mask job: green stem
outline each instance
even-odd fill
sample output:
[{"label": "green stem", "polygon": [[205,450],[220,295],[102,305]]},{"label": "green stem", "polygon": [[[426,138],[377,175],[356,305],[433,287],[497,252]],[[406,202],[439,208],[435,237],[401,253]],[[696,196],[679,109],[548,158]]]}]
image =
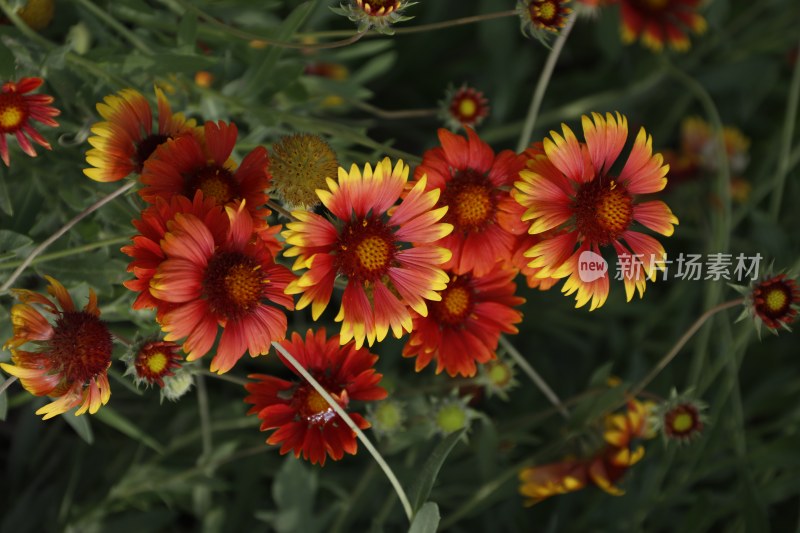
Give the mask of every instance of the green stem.
[{"label": "green stem", "polygon": [[[116,237],[107,239],[68,249],[41,255],[37,258],[29,263],[29,266],[38,264],[79,254],[96,249],[112,245],[125,243],[130,241],[130,237]],[[17,260],[0,263],[0,270],[4,270],[14,268],[24,263],[24,260]]]},{"label": "green stem", "polygon": [[377,117],[390,120],[399,119],[418,118],[431,117],[437,115],[438,109],[420,109],[398,110],[385,110],[364,102],[353,100],[348,100],[349,104],[356,108],[367,112]]},{"label": "green stem", "polygon": [[147,43],[140,39],[137,35],[122,24],[109,14],[88,0],[74,0],[80,5],[117,32],[130,42],[137,49],[148,55],[153,55],[154,53]]},{"label": "green stem", "polygon": [[213,448],[211,429],[208,397],[204,377],[201,375],[196,374],[195,379],[197,387],[197,391],[198,409],[199,413],[203,453],[201,457],[201,462],[205,462],[209,460]]},{"label": "green stem", "polygon": [[547,383],[535,370],[514,346],[508,340],[505,336],[500,335],[500,343],[509,355],[531,380],[537,388],[541,391],[564,418],[569,418],[569,412],[563,403]]},{"label": "green stem", "polygon": [[558,59],[576,19],[578,13],[574,10],[568,17],[565,26],[561,30],[547,58],[534,91],[530,105],[517,146],[517,152],[521,153],[529,144],[543,99],[546,90]]},{"label": "green stem", "polygon": [[202,369],[199,369],[194,372],[199,375],[206,376],[218,379],[239,385],[243,386],[251,382],[243,378],[240,378],[226,374],[219,374]]},{"label": "green stem", "polygon": [[0,383],[0,395],[2,395],[13,383],[17,381],[18,378],[15,376],[11,376],[6,379],[1,385]]},{"label": "green stem", "polygon": [[778,157],[778,166],[770,209],[770,215],[773,221],[777,221],[780,210],[787,175],[791,166],[791,148],[798,111],[798,100],[800,100],[800,53],[795,60],[794,69],[788,97],[786,113],[783,128],[780,151]]},{"label": "green stem", "polygon": [[282,206],[271,200],[269,200],[266,204],[268,208],[276,212],[291,221],[296,221],[295,217],[291,213],[291,212],[286,209]]},{"label": "green stem", "polygon": [[692,324],[667,353],[646,376],[631,389],[630,396],[635,397],[645,389],[675,357],[685,345],[704,324],[710,318],[717,313],[723,310],[740,305],[744,302],[744,299],[740,298],[717,305],[704,313]]},{"label": "green stem", "polygon": [[273,346],[294,368],[325,400],[331,407],[355,433],[360,441],[373,457],[384,473],[395,490],[407,517],[410,523],[413,517],[413,510],[402,486],[388,464],[366,436],[342,407],[338,403],[300,363],[281,345],[277,342],[272,342]]},{"label": "green stem", "polygon": [[131,189],[138,183],[135,181],[131,181],[110,194],[97,201],[82,211],[34,249],[30,254],[11,275],[0,288],[0,294],[6,292],[13,283],[32,262],[40,254],[49,246],[57,240],[84,218],[90,214]]}]

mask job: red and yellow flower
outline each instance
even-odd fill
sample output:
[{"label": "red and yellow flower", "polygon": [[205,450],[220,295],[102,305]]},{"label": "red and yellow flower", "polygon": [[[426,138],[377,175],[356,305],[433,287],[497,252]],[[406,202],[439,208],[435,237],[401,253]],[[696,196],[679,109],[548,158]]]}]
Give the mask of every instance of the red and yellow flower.
[{"label": "red and yellow flower", "polygon": [[288,269],[275,263],[271,251],[254,230],[254,222],[243,203],[236,207],[226,206],[228,226],[209,227],[205,221],[192,214],[178,213],[167,225],[168,230],[160,243],[166,260],[159,264],[150,282],[150,293],[154,298],[170,305],[169,310],[158,314],[167,342],[184,339],[182,347],[189,361],[202,357],[211,349],[217,339],[219,326],[223,328],[216,353],[210,364],[211,371],[223,373],[231,369],[247,350],[252,357],[268,353],[272,341],[284,339],[287,327],[287,317],[277,306],[293,309],[293,300],[283,292],[294,276]]},{"label": "red and yellow flower", "polygon": [[569,3],[569,0],[518,0],[516,10],[521,22],[521,29],[523,33],[542,40],[549,34],[558,33],[566,24],[567,16],[573,11],[565,5]]},{"label": "red and yellow flower", "polygon": [[403,357],[416,357],[415,369],[419,371],[435,360],[437,374],[444,370],[451,376],[459,375],[472,378],[477,371],[476,363],[485,363],[495,358],[495,354],[501,333],[518,333],[516,326],[522,319],[522,313],[513,308],[522,304],[525,299],[515,296],[516,284],[512,281],[516,273],[512,270],[503,268],[498,264],[493,271],[479,278],[470,274],[460,275],[451,274],[447,287],[440,294],[442,300],[430,303],[428,317],[414,316],[412,331],[403,350]]},{"label": "red and yellow flower", "polygon": [[[327,457],[338,461],[347,453],[353,455],[357,452],[357,442],[355,434],[319,393],[306,381],[289,381],[266,375],[256,374],[248,376],[257,381],[244,386],[250,394],[244,401],[254,405],[247,414],[255,414],[262,420],[261,431],[275,430],[267,440],[268,444],[281,445],[280,454],[292,451],[294,455],[324,465]],[[350,401],[374,401],[384,399],[388,393],[378,385],[382,377],[373,367],[378,358],[364,348],[356,348],[352,341],[341,346],[337,335],[327,338],[324,328],[315,333],[309,329],[304,339],[297,333],[293,333],[291,339],[279,342],[320,384],[337,402],[342,409],[348,410]],[[360,429],[367,429],[370,425],[359,413],[347,413]],[[296,370],[279,354],[280,359],[296,374]]]},{"label": "red and yellow flower", "polygon": [[522,219],[531,221],[529,232],[534,235],[557,230],[524,254],[532,259],[529,266],[541,269],[536,276],[568,278],[562,290],[567,295],[576,293],[576,308],[589,303],[591,311],[603,305],[609,293],[609,281],[607,273],[596,279],[582,280],[579,261],[584,252],[601,253],[601,249],[612,246],[621,261],[628,261],[628,267],[621,269],[628,302],[638,290],[640,297],[644,292],[647,277],[654,279],[665,254],[663,246],[655,239],[636,230],[634,222],[669,237],[678,221],[665,203],[658,200],[639,202],[637,196],[661,191],[666,186],[668,166],[663,164],[663,156],[652,153],[652,140],[642,127],[637,135],[631,153],[618,175],[611,174],[611,168],[624,147],[628,134],[627,119],[619,114],[602,116],[594,112],[591,119],[583,115],[582,122],[586,143],[579,142],[570,128],[562,124],[563,136],[554,131],[544,140],[543,151],[530,150],[527,169],[519,173],[522,181],[517,182],[513,197],[527,209]]},{"label": "red and yellow flower", "polygon": [[44,80],[37,77],[25,77],[16,82],[10,81],[3,83],[0,93],[0,157],[6,166],[10,166],[10,160],[6,135],[14,135],[22,151],[31,157],[37,156],[31,140],[48,150],[52,147],[37,130],[32,126],[31,122],[36,121],[51,127],[57,127],[58,123],[52,118],[59,115],[61,111],[49,105],[54,101],[52,96],[40,94],[32,95],[26,94],[40,87]]},{"label": "red and yellow flower", "polygon": [[137,385],[143,384],[150,385],[156,384],[161,388],[165,388],[165,380],[175,375],[175,371],[181,368],[182,357],[179,353],[180,346],[174,342],[154,340],[149,340],[139,344],[129,361],[129,372],[133,377]]},{"label": "red and yellow flower", "polygon": [[515,203],[508,190],[513,184],[522,165],[516,154],[507,150],[496,155],[489,145],[482,141],[472,129],[466,127],[467,139],[440,128],[438,132],[441,145],[424,153],[422,162],[413,173],[416,181],[427,175],[426,190],[440,190],[438,206],[449,207],[444,221],[453,225],[454,231],[440,240],[437,244],[452,251],[452,258],[442,266],[458,274],[472,273],[476,276],[482,276],[491,271],[497,262],[510,259],[516,233],[524,233],[525,227],[521,223]]},{"label": "red and yellow flower", "polygon": [[246,156],[238,168],[230,158],[238,136],[238,130],[235,124],[207,121],[204,127],[204,144],[194,136],[184,136],[165,143],[158,148],[154,157],[145,164],[140,180],[145,186],[139,192],[142,198],[149,203],[154,203],[156,198],[169,199],[177,194],[193,198],[197,190],[202,191],[205,198],[213,198],[218,205],[230,205],[243,200],[251,214],[258,218],[268,215],[269,211],[263,207],[269,198],[264,191],[269,187],[270,182],[268,153],[264,147],[256,147]]},{"label": "red and yellow flower", "polygon": [[424,176],[416,182],[398,206],[394,206],[407,183],[409,168],[399,160],[393,169],[390,159],[386,158],[373,169],[368,163],[363,172],[354,164],[348,172],[340,167],[337,181],[327,179],[328,189],[317,191],[322,204],[330,211],[333,221],[308,211],[292,212],[298,222],[289,223],[283,234],[287,243],[292,246],[284,253],[288,257],[297,257],[293,269],[309,269],[287,287],[287,294],[302,294],[297,305],[299,310],[311,304],[313,319],[317,319],[329,303],[336,277],[343,275],[347,280],[339,313],[334,320],[342,322],[340,339],[343,344],[354,338],[357,349],[367,340],[369,345],[384,339],[390,328],[397,339],[412,329],[411,309],[424,317],[429,313],[425,300],[439,301],[441,297],[436,291],[445,289],[449,277],[439,266],[450,258],[450,251],[432,244],[452,231],[452,225],[438,222],[447,211],[446,207],[434,208],[439,196],[438,190],[426,191],[427,180]]},{"label": "red and yellow flower", "polygon": [[[37,410],[36,414],[47,420],[78,406],[75,414],[94,413],[110,399],[110,390],[106,369],[111,365],[112,337],[105,323],[99,319],[100,314],[95,293],[90,289],[88,304],[79,311],[65,288],[55,279],[45,276],[49,283],[47,291],[55,300],[29,290],[17,289],[12,292],[23,302],[13,306],[11,313],[13,336],[3,346],[11,351],[13,364],[0,363],[0,368],[19,379],[24,388],[36,396],[47,396],[57,399]],[[28,343],[34,344],[33,352],[19,348]],[[40,311],[44,311],[54,318],[53,324]]]},{"label": "red and yellow flower", "polygon": [[797,285],[797,280],[785,274],[777,274],[753,283],[751,287],[735,287],[741,292],[745,294],[745,308],[739,319],[749,316],[754,321],[759,332],[762,325],[766,327],[770,332],[776,334],[780,328],[791,331],[789,326],[796,320],[800,306],[800,290]]},{"label": "red and yellow flower", "polygon": [[181,113],[173,113],[161,89],[155,88],[158,111],[158,129],[154,132],[151,106],[143,95],[134,89],[126,89],[105,97],[103,102],[97,104],[97,111],[104,120],[93,125],[91,130],[94,135],[87,140],[93,148],[86,152],[86,161],[91,167],[83,170],[86,176],[100,182],[117,182],[132,173],[141,173],[145,163],[153,154],[157,147],[169,140],[193,133],[195,125],[194,119],[187,120]]},{"label": "red and yellow flower", "polygon": [[679,51],[689,50],[690,42],[686,32],[691,31],[699,35],[706,30],[707,24],[705,20],[697,11],[701,0],[620,0],[621,5],[622,23],[621,29],[623,41],[630,44],[639,37],[644,45],[655,51],[661,51],[666,43],[672,48]]},{"label": "red and yellow flower", "polygon": [[448,89],[444,100],[440,102],[439,111],[439,116],[451,130],[457,130],[464,126],[474,127],[480,124],[489,114],[490,108],[483,93],[465,84],[456,89],[452,88]]}]

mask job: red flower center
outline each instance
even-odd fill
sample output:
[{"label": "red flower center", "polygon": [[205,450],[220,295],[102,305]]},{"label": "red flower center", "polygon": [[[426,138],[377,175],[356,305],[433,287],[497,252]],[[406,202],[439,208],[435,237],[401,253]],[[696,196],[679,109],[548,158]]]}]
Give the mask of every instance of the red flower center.
[{"label": "red flower center", "polygon": [[457,173],[448,183],[444,192],[441,202],[449,206],[446,221],[455,225],[457,231],[470,232],[480,232],[493,222],[496,210],[496,200],[492,184],[486,176],[470,169],[466,169]]},{"label": "red flower center", "polygon": [[225,317],[234,318],[246,313],[253,307],[259,304],[263,294],[263,286],[269,281],[261,269],[261,265],[253,258],[242,253],[236,252],[217,252],[209,261],[205,274],[204,282],[205,294],[208,299],[212,312]]},{"label": "red flower center", "polygon": [[617,239],[632,224],[633,214],[632,197],[622,185],[617,184],[614,180],[607,181],[596,179],[582,185],[578,191],[573,205],[576,215],[576,222],[577,228],[588,241],[601,245],[608,245]]},{"label": "red flower center", "polygon": [[373,16],[386,16],[400,8],[401,0],[356,0],[357,5],[367,14]]},{"label": "red flower center", "polygon": [[17,132],[28,118],[29,112],[29,107],[23,96],[15,92],[0,93],[0,133],[4,134]]},{"label": "red flower center", "polygon": [[50,353],[57,365],[60,365],[67,382],[74,383],[85,383],[107,369],[111,361],[112,345],[112,337],[106,325],[97,317],[89,313],[72,311],[62,313],[56,321],[53,335],[49,342],[50,346]]},{"label": "red flower center", "polygon": [[690,436],[702,430],[703,425],[698,411],[693,405],[687,404],[683,404],[675,407],[664,415],[665,422],[664,426],[668,436],[681,438]]},{"label": "red flower center", "polygon": [[436,320],[441,323],[451,326],[457,326],[464,323],[474,307],[474,293],[468,285],[466,277],[456,277],[451,280],[447,287],[441,294],[442,300],[438,302],[432,302],[429,304]]},{"label": "red flower center", "polygon": [[144,164],[158,147],[172,138],[162,134],[151,134],[146,137],[137,144],[134,159],[137,173],[141,173]]},{"label": "red flower center", "polygon": [[395,240],[392,231],[381,221],[373,217],[349,223],[343,230],[339,238],[338,247],[339,251],[336,257],[336,265],[339,271],[356,282],[373,281],[380,279],[387,272],[393,261],[396,248]]},{"label": "red flower center", "polygon": [[186,196],[192,198],[197,190],[202,190],[204,197],[213,197],[218,205],[223,205],[234,199],[239,197],[240,192],[239,185],[233,177],[232,173],[224,168],[216,166],[207,166],[199,171],[188,180]]}]

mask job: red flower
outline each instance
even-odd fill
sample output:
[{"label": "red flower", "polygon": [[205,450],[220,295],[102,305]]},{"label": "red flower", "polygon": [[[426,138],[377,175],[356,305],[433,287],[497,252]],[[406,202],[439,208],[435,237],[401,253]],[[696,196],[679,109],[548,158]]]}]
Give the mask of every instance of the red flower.
[{"label": "red flower", "polygon": [[447,250],[431,244],[450,232],[452,228],[449,224],[438,223],[447,208],[433,209],[438,197],[438,192],[424,192],[427,183],[424,178],[414,186],[398,206],[393,207],[407,183],[409,168],[400,161],[392,168],[390,159],[386,158],[373,169],[368,163],[363,174],[355,164],[348,173],[340,167],[338,182],[328,178],[328,191],[318,190],[318,196],[334,217],[333,221],[311,212],[295,211],[292,215],[299,221],[288,224],[283,234],[288,244],[294,246],[285,252],[286,257],[297,257],[293,269],[308,268],[306,272],[286,289],[288,294],[302,294],[297,306],[299,310],[312,303],[312,316],[316,321],[330,300],[336,276],[341,275],[347,278],[340,311],[335,320],[342,321],[341,338],[342,343],[354,339],[359,349],[366,339],[369,345],[384,339],[390,328],[397,339],[412,329],[411,308],[421,315],[427,315],[426,300],[437,300],[441,297],[435,292],[445,288],[448,275],[438,267],[451,256]]},{"label": "red flower", "polygon": [[493,151],[471,128],[466,128],[467,140],[444,129],[438,131],[441,146],[427,151],[423,156],[423,162],[415,169],[414,178],[418,181],[427,176],[426,190],[441,190],[438,206],[448,206],[448,212],[443,220],[455,226],[453,232],[436,243],[452,251],[452,259],[441,266],[458,274],[471,272],[478,277],[490,272],[498,261],[509,259],[520,223],[513,200],[507,190],[514,182],[522,165],[514,153],[507,150],[495,156]]},{"label": "red flower", "polygon": [[153,340],[142,343],[131,359],[128,373],[133,375],[137,385],[144,383],[148,385],[158,384],[161,389],[165,387],[164,379],[175,375],[175,370],[181,368],[182,357],[178,353],[180,346],[172,342]]},{"label": "red flower", "polygon": [[518,333],[515,325],[522,320],[522,313],[512,308],[524,303],[524,299],[515,296],[516,285],[513,281],[515,271],[496,266],[494,270],[482,277],[476,277],[470,274],[460,275],[451,275],[449,284],[441,293],[441,301],[431,303],[428,317],[415,316],[413,329],[403,351],[403,357],[417,357],[415,368],[419,371],[424,368],[433,360],[437,362],[436,374],[445,369],[450,376],[458,374],[467,377],[474,376],[477,370],[476,363],[485,363],[495,358],[495,353],[501,333]]},{"label": "red flower", "polygon": [[144,187],[138,192],[146,202],[153,203],[158,196],[167,200],[178,194],[192,199],[196,191],[201,190],[205,197],[214,199],[218,205],[230,205],[242,199],[253,217],[266,216],[270,212],[262,208],[269,198],[264,191],[269,187],[270,177],[268,172],[269,160],[266,148],[259,146],[252,150],[244,159],[238,168],[229,158],[234,148],[238,134],[237,126],[220,121],[216,123],[210,121],[205,123],[205,147],[195,136],[186,136],[175,139],[159,147],[154,157],[145,164],[141,178]]},{"label": "red flower", "polygon": [[465,84],[457,89],[452,88],[448,90],[444,100],[440,103],[439,116],[449,128],[455,130],[465,126],[474,127],[480,124],[489,114],[490,108],[483,93]]},{"label": "red flower", "polygon": [[10,166],[10,161],[6,136],[11,133],[15,136],[20,147],[29,157],[36,157],[36,151],[28,138],[50,151],[51,145],[31,126],[31,121],[37,121],[47,126],[57,127],[58,123],[52,118],[60,114],[60,110],[49,105],[54,101],[53,97],[48,95],[25,95],[42,85],[44,79],[36,77],[25,77],[16,82],[6,81],[2,86],[0,94],[0,156],[6,166]]},{"label": "red flower", "polygon": [[703,33],[707,25],[705,19],[696,12],[701,0],[621,0],[622,28],[622,36],[624,41],[630,43],[640,37],[643,44],[654,51],[660,51],[666,42],[675,50],[684,51],[689,49],[690,42],[686,32],[690,30],[697,34]]},{"label": "red flower", "polygon": [[[46,420],[79,406],[75,414],[80,415],[86,412],[93,414],[110,399],[110,391],[107,370],[111,364],[112,338],[106,324],[99,319],[100,313],[94,291],[90,290],[88,302],[82,311],[76,310],[72,299],[64,287],[52,277],[44,276],[51,283],[46,289],[56,302],[40,294],[28,290],[18,289],[13,291],[23,303],[12,306],[11,319],[14,328],[12,337],[3,346],[11,350],[13,365],[0,362],[0,367],[9,374],[18,377],[24,388],[36,396],[49,396],[56,399],[35,412]],[[51,324],[34,304],[55,317],[55,323]],[[18,348],[27,343],[33,344],[32,351],[25,351]]]},{"label": "red flower", "polygon": [[162,91],[156,86],[155,91],[158,104],[158,130],[153,132],[152,110],[146,98],[140,93],[132,89],[125,89],[114,95],[106,96],[103,103],[97,103],[97,110],[105,121],[96,123],[91,130],[94,135],[87,140],[93,148],[86,152],[86,161],[92,168],[84,169],[84,174],[91,179],[102,182],[112,182],[120,180],[132,173],[141,173],[145,162],[149,159],[158,146],[171,139],[192,133],[195,126],[195,120],[188,120],[180,113],[173,114],[169,105]]},{"label": "red flower", "polygon": [[586,143],[580,143],[568,126],[562,125],[564,137],[553,131],[543,144],[543,151],[533,148],[528,150],[528,168],[519,173],[522,181],[517,182],[514,196],[527,210],[522,219],[531,220],[530,234],[543,234],[552,230],[549,236],[528,250],[525,255],[533,259],[528,265],[540,269],[538,277],[568,278],[561,292],[568,295],[576,292],[576,308],[591,302],[591,311],[603,305],[609,293],[609,277],[607,273],[596,278],[584,279],[580,270],[581,255],[589,251],[599,255],[602,247],[613,246],[622,264],[629,263],[622,271],[628,302],[637,290],[642,296],[648,276],[652,281],[665,254],[663,246],[655,239],[634,229],[635,222],[666,236],[671,236],[678,221],[666,204],[660,201],[637,202],[636,195],[656,193],[666,186],[668,166],[664,165],[662,155],[652,153],[652,141],[643,128],[639,131],[630,155],[618,176],[612,175],[610,170],[625,145],[628,131],[626,118],[617,113],[615,117],[608,113],[605,118],[594,112],[591,118],[583,116],[582,121]]},{"label": "red flower", "polygon": [[746,298],[743,316],[750,315],[754,320],[759,331],[762,323],[771,333],[777,333],[778,329],[782,328],[790,331],[789,325],[796,319],[800,302],[800,290],[797,286],[796,280],[789,277],[785,274],[778,274],[753,284]]},{"label": "red flower", "polygon": [[[345,453],[356,454],[357,442],[355,434],[316,390],[305,381],[289,381],[266,375],[255,374],[248,377],[258,380],[244,386],[250,394],[244,401],[254,405],[247,414],[256,414],[262,420],[261,431],[275,430],[267,440],[268,444],[281,444],[280,453],[285,454],[292,450],[294,455],[324,466],[327,456],[339,461]],[[373,367],[378,358],[363,348],[357,349],[352,341],[342,346],[337,334],[327,340],[325,330],[321,329],[315,333],[309,329],[304,340],[297,332],[291,338],[280,343],[324,388],[346,411],[351,400],[372,401],[381,400],[388,395],[378,384],[382,377]],[[371,425],[358,413],[348,413],[360,429],[367,429]],[[284,364],[297,374],[297,371],[279,355]]]},{"label": "red flower", "polygon": [[211,370],[220,373],[228,372],[247,349],[252,357],[268,353],[272,341],[284,338],[287,326],[286,315],[273,305],[280,305],[290,310],[294,308],[292,298],[283,291],[294,277],[288,269],[275,263],[269,249],[254,231],[253,219],[241,203],[237,208],[226,206],[229,223],[228,227],[209,227],[205,221],[192,214],[178,213],[167,225],[168,230],[160,244],[166,258],[158,267],[150,283],[151,296],[174,305],[158,316],[167,341],[184,339],[183,348],[189,362],[205,355],[215,343],[219,325],[223,328],[216,354],[211,362]]}]

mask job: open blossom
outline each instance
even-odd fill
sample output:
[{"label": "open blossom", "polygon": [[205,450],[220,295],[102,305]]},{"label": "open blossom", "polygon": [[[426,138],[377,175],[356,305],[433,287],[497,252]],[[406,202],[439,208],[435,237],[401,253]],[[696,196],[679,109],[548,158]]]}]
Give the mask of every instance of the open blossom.
[{"label": "open blossom", "polygon": [[522,219],[530,221],[529,233],[539,235],[551,232],[549,237],[536,244],[524,254],[532,260],[528,266],[541,269],[536,275],[540,277],[568,278],[562,290],[567,296],[576,292],[576,308],[589,303],[591,311],[603,305],[609,293],[609,278],[607,273],[595,279],[582,279],[580,273],[581,255],[588,251],[600,255],[602,249],[612,247],[622,263],[629,264],[622,272],[628,302],[636,291],[643,295],[647,278],[655,279],[659,261],[665,257],[664,248],[656,239],[639,231],[636,223],[666,236],[671,236],[678,221],[664,202],[656,200],[640,202],[638,196],[664,190],[668,168],[660,154],[652,152],[652,140],[642,127],[637,135],[632,150],[619,174],[611,174],[611,168],[623,149],[628,135],[627,119],[619,114],[602,116],[593,112],[592,117],[582,116],[585,143],[579,142],[570,128],[562,124],[563,136],[554,131],[544,141],[542,150],[528,149],[527,169],[522,171],[514,193],[516,200],[527,209]]},{"label": "open blossom", "polygon": [[515,271],[503,268],[498,264],[493,271],[481,277],[477,277],[470,274],[460,275],[451,274],[447,287],[441,293],[441,301],[430,303],[428,317],[415,316],[413,329],[403,350],[403,357],[416,357],[416,371],[423,369],[432,361],[436,361],[436,374],[444,370],[451,376],[460,375],[467,377],[474,376],[477,370],[477,363],[485,363],[495,358],[495,354],[501,333],[517,333],[516,324],[522,321],[522,313],[513,308],[523,304],[525,299],[515,296],[516,285],[513,281]]},{"label": "open blossom", "polygon": [[[274,430],[267,440],[269,444],[281,445],[280,453],[285,454],[291,451],[294,455],[324,465],[327,457],[339,461],[345,453],[354,454],[358,451],[355,433],[312,386],[298,375],[298,380],[290,381],[262,374],[248,376],[256,381],[244,386],[250,394],[245,401],[254,405],[247,414],[255,414],[262,420],[261,431]],[[373,367],[378,358],[364,348],[356,348],[353,341],[341,346],[337,335],[327,338],[324,328],[315,332],[309,329],[304,338],[293,332],[292,339],[279,342],[320,384],[332,396],[342,409],[350,411],[350,401],[374,401],[384,399],[388,393],[378,385],[382,377]],[[360,429],[367,429],[370,425],[359,413],[347,412]],[[279,357],[296,375],[296,370],[278,353]]]},{"label": "open blossom", "polygon": [[293,299],[283,291],[294,277],[288,269],[275,263],[271,252],[255,231],[253,220],[243,203],[236,207],[226,206],[228,224],[219,228],[209,227],[205,221],[190,213],[178,213],[167,225],[168,230],[160,243],[166,260],[159,264],[150,282],[150,293],[156,300],[169,304],[169,311],[157,314],[167,341],[184,339],[182,347],[190,362],[209,352],[217,339],[219,327],[223,329],[210,369],[215,372],[226,373],[247,350],[252,357],[268,353],[272,341],[284,339],[287,327],[286,314],[276,306],[293,309]]},{"label": "open blossom", "polygon": [[58,123],[52,118],[59,115],[61,111],[49,105],[54,101],[52,96],[40,94],[32,95],[26,94],[40,87],[44,80],[38,77],[25,77],[16,82],[8,81],[4,83],[0,89],[0,157],[6,166],[10,166],[10,160],[6,135],[13,135],[22,150],[31,157],[36,157],[36,152],[30,140],[32,140],[49,151],[52,145],[31,125],[33,121],[52,127],[57,127]]},{"label": "open blossom", "polygon": [[[0,368],[19,379],[23,387],[35,396],[48,396],[56,399],[35,412],[47,420],[78,406],[75,414],[94,413],[111,398],[107,372],[111,364],[112,336],[105,323],[99,319],[100,314],[95,293],[90,289],[88,302],[82,310],[77,310],[69,292],[56,280],[46,275],[49,284],[46,290],[55,300],[29,290],[17,289],[12,292],[23,302],[13,306],[11,313],[13,336],[3,346],[11,351],[13,364],[0,363]],[[51,316],[53,323],[42,312]],[[20,348],[30,344],[26,350]]]},{"label": "open blossom", "polygon": [[509,192],[523,165],[515,153],[507,150],[495,155],[494,151],[472,129],[466,127],[467,139],[440,128],[438,132],[441,145],[425,152],[422,162],[416,169],[414,174],[416,181],[426,176],[426,190],[438,190],[440,194],[437,206],[445,206],[449,209],[443,221],[453,225],[453,232],[440,240],[437,244],[452,251],[452,258],[442,266],[458,274],[472,273],[479,277],[491,271],[497,262],[510,259],[515,240],[515,234],[524,232],[515,203]]},{"label": "open blossom", "polygon": [[427,300],[439,301],[442,297],[436,292],[445,288],[449,276],[438,266],[450,258],[450,252],[432,244],[453,230],[451,225],[438,222],[447,211],[446,207],[434,208],[439,196],[438,190],[426,192],[426,177],[419,179],[399,204],[395,206],[408,180],[409,167],[400,161],[393,167],[386,157],[374,169],[367,163],[363,172],[354,164],[348,172],[340,167],[337,181],[327,179],[328,189],[317,191],[322,204],[331,212],[332,220],[308,211],[293,211],[296,222],[289,223],[283,234],[290,247],[284,254],[288,257],[297,257],[293,269],[309,269],[287,287],[287,294],[300,294],[297,309],[312,305],[312,315],[315,321],[329,304],[336,276],[347,279],[339,312],[334,320],[342,322],[340,339],[343,344],[354,338],[357,347],[383,340],[390,329],[397,339],[412,329],[411,309],[425,317],[428,313]]},{"label": "open blossom", "polygon": [[86,152],[86,161],[91,167],[83,170],[86,176],[98,182],[112,182],[120,180],[132,173],[141,174],[145,163],[153,154],[158,146],[171,139],[192,133],[195,126],[195,120],[188,120],[180,113],[173,114],[169,104],[160,88],[155,87],[158,110],[158,119],[157,130],[153,131],[153,122],[151,106],[143,95],[134,89],[124,89],[115,94],[106,96],[103,102],[97,104],[98,112],[104,120],[93,125],[91,130],[94,135],[87,140],[93,148]]}]

